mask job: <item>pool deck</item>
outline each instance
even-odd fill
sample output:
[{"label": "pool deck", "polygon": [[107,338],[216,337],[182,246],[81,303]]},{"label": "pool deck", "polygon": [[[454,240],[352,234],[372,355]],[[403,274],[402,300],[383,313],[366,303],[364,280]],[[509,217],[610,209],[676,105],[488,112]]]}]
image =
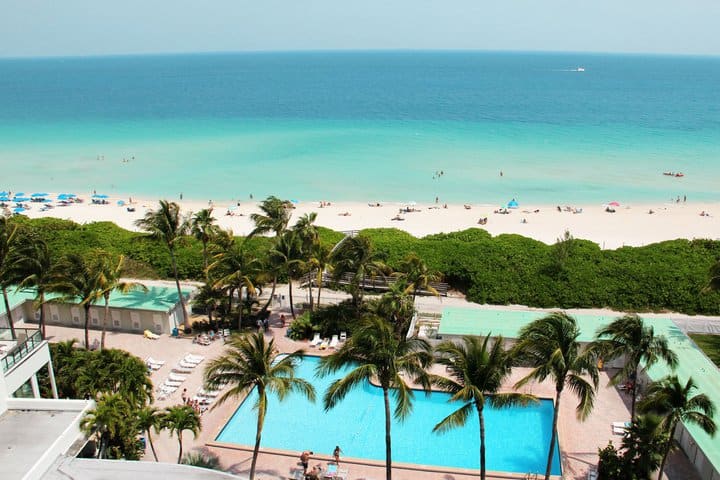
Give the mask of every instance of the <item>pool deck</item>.
[{"label": "pool deck", "polygon": [[[612,422],[629,420],[629,398],[614,387],[608,387],[608,372],[601,372],[601,383],[594,411],[586,421],[581,423],[576,420],[575,413],[576,400],[568,390],[563,394],[558,427],[564,479],[585,480],[589,467],[597,463],[597,449],[606,446],[610,439],[617,446],[622,438],[611,433]],[[108,332],[106,345],[129,351],[141,358],[151,357],[167,361],[163,367],[152,374],[153,383],[159,384],[166,378],[173,366],[188,353],[200,354],[209,359],[219,356],[223,351],[223,341],[217,341],[208,346],[193,344],[190,339],[179,339],[163,336],[158,340],[148,340],[137,334]],[[237,408],[238,402],[229,402],[205,413],[202,418],[202,431],[196,440],[187,431],[183,436],[185,452],[207,449],[219,455],[223,468],[244,478],[249,471],[252,448],[225,448],[213,441]],[[293,478],[298,468],[298,452],[267,451],[259,454],[256,479],[276,479]],[[393,476],[395,480],[462,480],[478,477],[477,471],[470,472],[459,470],[425,471],[419,466],[406,466],[393,464]],[[361,459],[342,458],[340,467],[349,469],[349,480],[370,480],[384,478],[384,464]],[[309,348],[307,342],[296,342],[285,337],[286,329],[280,327],[278,319],[281,312],[290,320],[289,312],[276,310],[271,317],[270,335],[274,336],[278,348],[285,353],[301,348],[315,355],[325,355],[333,352]],[[687,458],[680,452],[675,452],[670,460],[666,478],[692,480],[699,478]],[[177,438],[163,432],[152,435],[160,461],[173,462],[177,460]],[[49,341],[58,341],[82,337],[83,330],[69,327],[47,326]],[[541,397],[553,398],[554,386],[547,382],[528,385],[525,390]],[[184,384],[191,396],[202,384],[202,365],[192,372]],[[155,404],[160,408],[180,404],[181,388],[164,400],[156,400]],[[507,384],[508,390],[528,370],[516,368]],[[488,479],[524,478],[525,475],[489,474]],[[309,463],[326,465],[331,459],[327,457],[313,457]],[[142,461],[153,461],[152,453],[148,450]],[[100,333],[91,330],[90,335],[99,337]]]}]

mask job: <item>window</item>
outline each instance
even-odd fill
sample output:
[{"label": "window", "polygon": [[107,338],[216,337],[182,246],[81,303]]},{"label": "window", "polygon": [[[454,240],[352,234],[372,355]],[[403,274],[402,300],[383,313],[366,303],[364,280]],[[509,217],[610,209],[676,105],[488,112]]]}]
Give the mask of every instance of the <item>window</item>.
[{"label": "window", "polygon": [[138,330],[140,330],[140,322],[136,321],[133,321],[133,329]]}]

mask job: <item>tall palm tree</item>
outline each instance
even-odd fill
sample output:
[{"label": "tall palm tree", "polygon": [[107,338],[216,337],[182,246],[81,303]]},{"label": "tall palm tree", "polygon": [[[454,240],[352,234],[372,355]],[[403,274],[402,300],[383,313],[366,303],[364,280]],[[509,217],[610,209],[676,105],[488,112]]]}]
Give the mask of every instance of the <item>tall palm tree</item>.
[{"label": "tall palm tree", "polygon": [[[319,375],[329,375],[348,367],[352,370],[344,377],[333,382],[324,395],[324,407],[326,411],[331,409],[344,399],[351,390],[372,380],[379,384],[383,392],[385,416],[386,480],[391,480],[392,474],[391,418],[402,421],[411,413],[414,395],[412,390],[405,380],[405,375],[419,384],[429,393],[430,387],[430,378],[426,371],[433,359],[430,346],[426,341],[416,338],[396,338],[391,324],[380,317],[371,317],[366,319],[347,341],[334,354],[321,358],[317,371]],[[390,401],[390,392],[392,388],[395,400],[395,409],[391,416]]]},{"label": "tall palm tree", "polygon": [[77,302],[82,306],[84,314],[84,332],[85,348],[90,349],[89,336],[89,323],[90,317],[89,313],[91,306],[100,300],[103,295],[103,288],[100,281],[102,266],[100,259],[106,252],[98,251],[88,255],[70,254],[61,260],[57,270],[62,273],[56,284],[56,290],[62,294],[60,301],[71,302]]},{"label": "tall palm tree", "polygon": [[452,395],[450,400],[462,402],[462,406],[445,418],[434,427],[433,432],[442,432],[465,425],[473,409],[478,413],[480,441],[480,475],[482,480],[486,478],[485,428],[484,413],[486,402],[497,408],[519,405],[524,405],[537,400],[535,396],[518,393],[498,393],[511,371],[512,357],[505,351],[502,337],[497,337],[490,347],[490,335],[483,338],[467,336],[463,338],[462,344],[446,340],[436,347],[436,362],[445,366],[450,375],[450,378],[435,375],[431,376],[433,383]]},{"label": "tall palm tree", "polygon": [[45,312],[45,295],[56,288],[59,276],[52,259],[46,243],[41,239],[37,237],[32,237],[32,242],[30,248],[24,251],[22,262],[22,279],[18,288],[33,287],[36,293],[35,301],[35,305],[39,310],[39,328],[44,339],[46,335]]},{"label": "tall palm tree", "polygon": [[88,435],[95,433],[98,437],[99,446],[97,456],[100,459],[107,458],[107,449],[111,439],[119,434],[130,414],[130,410],[128,405],[120,394],[105,394],[98,398],[95,408],[88,411],[81,421],[80,426],[84,433]]},{"label": "tall palm tree", "polygon": [[16,274],[17,263],[20,257],[19,252],[22,246],[20,237],[19,226],[15,224],[7,217],[0,215],[0,289],[2,292],[5,309],[12,338],[15,339],[16,335],[8,297],[7,289],[17,281]]},{"label": "tall palm tree", "polygon": [[[320,245],[318,228],[314,223],[317,217],[317,212],[312,212],[304,215],[298,219],[293,228],[293,230],[299,239],[301,246],[301,252],[302,268],[309,274],[313,272],[316,267],[313,260],[316,247]],[[308,281],[308,290],[310,311],[314,311],[313,304],[314,302],[312,288],[312,281]]]},{"label": "tall palm tree", "polygon": [[389,288],[374,304],[374,311],[378,316],[388,319],[393,323],[395,330],[397,336],[402,337],[406,336],[410,323],[415,312],[414,304],[407,290],[407,283],[404,278],[400,278],[395,282]]},{"label": "tall palm tree", "polygon": [[231,301],[233,292],[237,291],[239,300],[238,313],[238,328],[242,327],[242,312],[243,308],[242,293],[244,287],[248,296],[255,295],[256,291],[255,285],[253,279],[259,268],[259,263],[258,259],[251,255],[245,247],[245,243],[239,244],[233,243],[229,249],[221,251],[215,255],[213,263],[208,267],[208,271],[211,272],[216,279],[213,285],[214,288],[219,288],[228,289]]},{"label": "tall palm tree", "polygon": [[408,293],[412,292],[412,299],[414,304],[418,292],[423,290],[428,292],[435,296],[440,296],[439,292],[430,283],[439,281],[441,277],[439,273],[429,270],[424,261],[416,253],[410,253],[402,262],[399,269],[403,277],[407,280],[408,284],[407,289]]},{"label": "tall palm tree", "polygon": [[233,336],[229,342],[225,353],[208,364],[204,373],[204,382],[207,389],[217,389],[226,384],[230,387],[218,400],[213,408],[222,404],[228,400],[240,397],[252,388],[256,388],[258,394],[255,410],[258,414],[257,421],[256,438],[250,470],[250,480],[254,479],[257,460],[264,422],[267,412],[268,394],[276,394],[281,401],[286,399],[291,392],[300,393],[312,401],[315,401],[315,390],[309,382],[295,376],[295,361],[303,357],[303,350],[298,350],[286,356],[279,357],[279,352],[274,343],[274,338],[267,341],[262,333],[256,332],[250,334]]},{"label": "tall palm tree", "polygon": [[302,263],[302,253],[300,240],[294,231],[289,231],[278,238],[276,245],[269,252],[270,261],[279,267],[280,271],[286,274],[288,278],[289,296],[290,308],[293,319],[296,318],[293,299],[293,291],[292,287],[293,279],[297,274],[299,268]]},{"label": "tall palm tree", "polygon": [[136,414],[138,422],[138,427],[141,431],[145,432],[154,458],[157,463],[158,459],[151,435],[151,430],[155,430],[158,434],[162,427],[164,415],[159,409],[151,405],[147,405],[136,411]]},{"label": "tall palm tree", "polygon": [[680,423],[694,424],[713,437],[718,428],[713,419],[715,411],[714,404],[706,394],[702,393],[692,396],[697,387],[691,376],[684,385],[680,381],[676,375],[671,375],[651,384],[645,398],[639,403],[640,411],[644,413],[653,413],[664,417],[661,426],[668,435],[668,441],[663,456],[658,476],[659,480],[661,479],[668,455],[672,448],[677,428]]},{"label": "tall palm tree", "polygon": [[380,254],[376,252],[369,237],[361,235],[347,238],[333,254],[334,272],[335,277],[339,278],[345,273],[353,273],[353,278],[351,288],[351,292],[355,306],[359,307],[362,301],[363,295],[363,286],[368,276],[374,277],[387,271],[387,266],[382,262]]},{"label": "tall palm tree", "polygon": [[192,218],[190,226],[191,234],[198,240],[202,242],[203,248],[203,254],[204,270],[207,276],[208,264],[208,244],[212,238],[219,230],[216,224],[216,219],[212,216],[213,208],[209,208],[207,209],[203,209],[196,213]]},{"label": "tall palm tree", "polygon": [[650,367],[661,360],[668,364],[672,369],[676,368],[678,362],[677,355],[669,348],[667,340],[664,336],[656,336],[652,325],[645,325],[642,318],[635,314],[629,314],[615,320],[599,330],[592,348],[597,348],[600,355],[607,360],[624,357],[625,363],[622,369],[615,373],[611,379],[611,384],[616,385],[625,380],[630,380],[631,388],[631,419],[635,418],[637,391],[637,381],[640,372]]},{"label": "tall palm tree", "polygon": [[[591,413],[594,403],[595,393],[599,380],[595,356],[592,350],[582,351],[578,338],[580,333],[575,319],[563,312],[555,312],[536,320],[521,329],[513,354],[522,361],[528,363],[533,367],[530,373],[516,383],[515,388],[520,387],[533,380],[542,381],[549,377],[555,384],[555,405],[552,429],[545,476],[546,480],[550,477],[557,434],[557,424],[562,393],[567,385],[580,398],[575,412],[579,420],[584,420]],[[582,377],[588,375],[591,382]]]},{"label": "tall palm tree", "polygon": [[[316,282],[318,287],[317,298],[317,306],[320,307],[321,294],[323,283],[323,273],[331,270],[332,265],[331,260],[331,247],[317,242],[311,249],[306,260],[306,268],[312,273],[314,273]],[[313,309],[311,281],[309,284],[310,286],[311,310]]]},{"label": "tall palm tree", "polygon": [[139,289],[148,292],[147,288],[143,283],[128,281],[123,281],[121,277],[124,269],[125,259],[122,255],[115,261],[109,254],[105,254],[97,258],[100,266],[98,280],[100,292],[104,300],[104,316],[102,326],[100,349],[104,349],[105,343],[107,323],[109,318],[109,300],[112,292],[116,291],[125,294],[135,289]]},{"label": "tall palm tree", "polygon": [[189,225],[187,218],[182,215],[180,207],[177,203],[164,200],[160,200],[158,209],[154,210],[148,211],[144,217],[136,221],[135,225],[148,233],[151,238],[163,241],[168,249],[170,254],[173,273],[182,309],[184,326],[188,329],[190,326],[186,303],[180,285],[177,267],[177,263],[175,253],[176,246],[183,240],[184,236],[188,233]]},{"label": "tall palm tree", "polygon": [[250,218],[256,225],[255,229],[251,232],[251,236],[272,232],[278,237],[284,233],[289,223],[291,216],[293,207],[292,203],[287,200],[282,200],[274,196],[270,196],[262,201],[259,207],[262,213],[255,213],[251,214]]},{"label": "tall palm tree", "polygon": [[183,441],[182,437],[185,430],[190,430],[193,434],[194,438],[197,438],[201,429],[201,422],[199,414],[190,406],[185,405],[168,407],[165,411],[161,425],[163,429],[168,429],[171,437],[174,433],[178,436],[179,451],[177,463],[181,463],[183,448]]}]

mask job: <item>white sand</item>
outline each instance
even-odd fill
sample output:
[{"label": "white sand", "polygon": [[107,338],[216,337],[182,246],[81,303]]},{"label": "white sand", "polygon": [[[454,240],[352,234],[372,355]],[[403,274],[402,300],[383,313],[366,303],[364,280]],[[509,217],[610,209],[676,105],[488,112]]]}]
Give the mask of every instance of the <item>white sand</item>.
[{"label": "white sand", "polygon": [[[399,203],[385,203],[380,207],[370,207],[367,203],[351,202],[339,202],[319,209],[319,202],[303,202],[296,205],[291,222],[307,212],[318,212],[316,224],[341,231],[378,227],[401,229],[419,237],[434,233],[458,231],[473,227],[483,228],[492,234],[513,233],[533,238],[549,244],[554,243],[567,229],[576,238],[592,240],[604,248],[617,248],[624,245],[639,246],[665,240],[680,238],[692,239],[697,238],[720,239],[720,216],[720,203],[669,203],[622,205],[616,208],[616,213],[606,213],[602,205],[573,205],[582,209],[582,213],[558,212],[557,206],[525,205],[507,215],[493,213],[497,206],[473,204],[469,210],[460,205],[437,206],[430,204],[419,204],[413,207],[421,211],[403,214],[404,221],[391,220],[404,205]],[[118,198],[109,198],[109,205],[94,205],[89,202],[90,195],[84,195],[85,203],[40,212],[40,204],[30,203],[32,208],[24,214],[32,218],[48,216],[72,220],[79,223],[98,221],[112,221],[124,228],[136,230],[132,223],[148,210],[157,207],[157,200],[134,199],[136,211],[131,213],[116,204]],[[229,206],[227,202],[215,202],[215,215],[221,228],[231,228],[236,235],[246,235],[254,226],[248,215],[257,211],[257,202],[248,201],[235,208],[233,217],[225,215]],[[195,212],[208,206],[207,202],[181,201],[182,210]],[[487,225],[478,225],[478,218],[488,218]],[[702,211],[709,212],[711,216],[700,216]],[[347,211],[349,216],[339,215]],[[647,214],[651,208],[655,213]]]}]

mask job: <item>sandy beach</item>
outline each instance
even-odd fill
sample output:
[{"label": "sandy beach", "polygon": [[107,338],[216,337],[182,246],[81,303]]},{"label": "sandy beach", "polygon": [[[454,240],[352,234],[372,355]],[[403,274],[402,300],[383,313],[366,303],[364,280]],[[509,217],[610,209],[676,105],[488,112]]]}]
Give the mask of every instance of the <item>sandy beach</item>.
[{"label": "sandy beach", "polygon": [[[521,205],[505,214],[494,212],[500,208],[496,205],[468,204],[418,204],[387,203],[333,202],[323,207],[319,201],[296,203],[291,223],[305,213],[317,212],[317,224],[339,231],[358,230],[368,228],[398,228],[418,237],[431,234],[457,231],[475,227],[483,228],[493,235],[506,233],[523,235],[549,244],[553,243],[568,230],[574,237],[594,241],[602,248],[612,249],[624,246],[640,246],[661,241],[682,238],[720,239],[720,203],[674,202],[646,204],[613,205],[614,213],[607,212],[604,205],[560,205],[560,212],[557,205]],[[79,223],[111,221],[126,229],[136,230],[133,222],[143,216],[146,211],[157,207],[157,200],[133,198],[134,212],[128,212],[127,205],[119,206],[118,201],[129,202],[129,197],[109,197],[106,205],[92,204],[90,200],[91,194],[79,195],[85,202],[41,211],[42,204],[28,202],[31,208],[23,213],[29,217],[36,218],[46,216],[72,220]],[[254,227],[249,215],[257,211],[258,199],[235,203],[213,201],[214,212],[220,226],[239,235],[248,234]],[[180,204],[186,213],[196,212],[209,206],[208,202],[172,199]],[[400,210],[408,208],[415,211],[399,214],[400,220],[395,220]],[[479,220],[486,218],[487,224],[479,224]]]}]

